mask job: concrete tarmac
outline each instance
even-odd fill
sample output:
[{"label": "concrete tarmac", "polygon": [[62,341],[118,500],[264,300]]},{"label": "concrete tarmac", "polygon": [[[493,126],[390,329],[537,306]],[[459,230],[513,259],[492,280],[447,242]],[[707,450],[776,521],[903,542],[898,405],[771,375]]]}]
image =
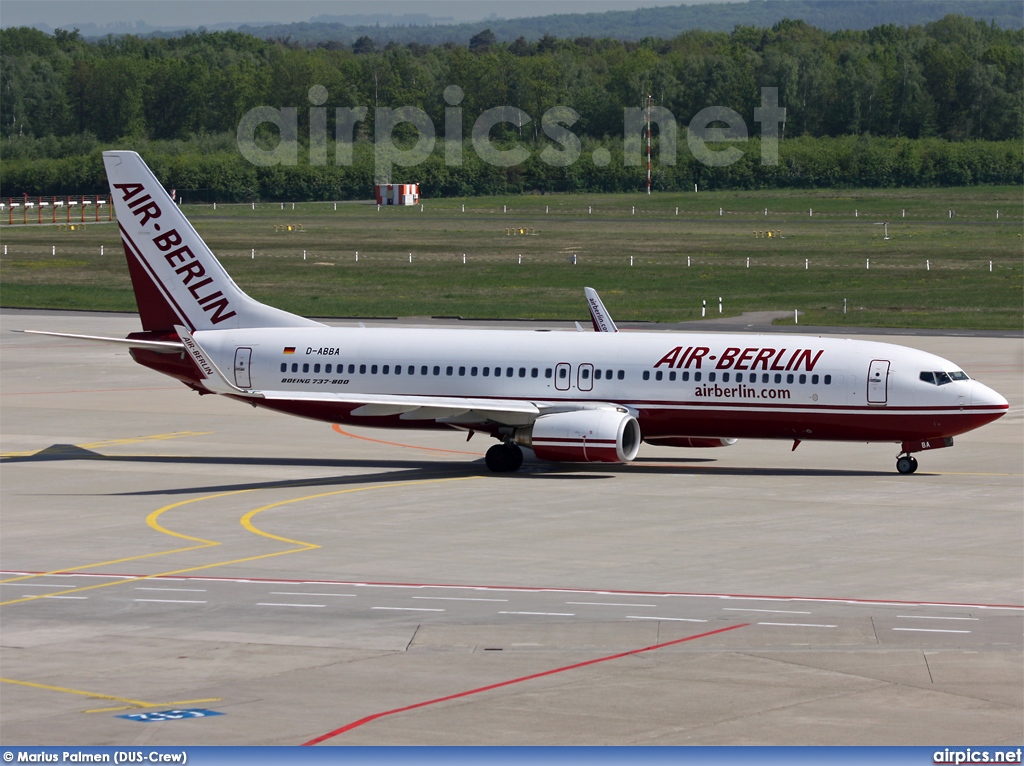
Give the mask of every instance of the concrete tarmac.
[{"label": "concrete tarmac", "polygon": [[[1010,399],[1011,413],[995,423],[957,438],[953,449],[921,453],[915,476],[895,473],[897,445],[743,442],[721,450],[677,450],[645,446],[631,466],[528,466],[517,475],[489,475],[481,458],[490,441],[457,433],[350,429],[278,415],[192,391],[136,364],[119,348],[11,333],[16,328],[122,336],[139,327],[132,316],[6,311],[0,314],[0,534],[0,737],[5,745],[106,745],[687,744],[1012,745],[1024,742],[1024,345],[1019,338],[883,337],[945,356]],[[221,714],[145,723],[120,716],[180,709]]]}]

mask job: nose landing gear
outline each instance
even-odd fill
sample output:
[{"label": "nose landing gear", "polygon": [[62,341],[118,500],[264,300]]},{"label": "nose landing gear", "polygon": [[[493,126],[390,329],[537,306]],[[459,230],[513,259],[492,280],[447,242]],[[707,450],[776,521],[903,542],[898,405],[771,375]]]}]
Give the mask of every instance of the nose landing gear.
[{"label": "nose landing gear", "polygon": [[912,455],[906,454],[898,457],[896,463],[897,471],[901,474],[912,474],[918,469],[918,461]]}]

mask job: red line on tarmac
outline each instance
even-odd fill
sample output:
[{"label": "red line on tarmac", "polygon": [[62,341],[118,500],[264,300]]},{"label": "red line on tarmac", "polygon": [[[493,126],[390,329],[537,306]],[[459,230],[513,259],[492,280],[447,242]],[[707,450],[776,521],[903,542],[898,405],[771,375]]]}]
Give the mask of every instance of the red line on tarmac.
[{"label": "red line on tarmac", "polygon": [[[858,605],[905,606],[923,606],[1015,610],[1024,610],[1024,604],[974,603],[921,600],[878,599],[814,596],[687,592],[683,591],[655,591],[618,589],[499,585],[474,585],[462,583],[424,583],[393,581],[362,581],[319,579],[196,576],[172,575],[146,575],[123,573],[62,572],[59,577],[112,577],[125,578],[146,577],[154,580],[270,583],[275,584],[313,584],[339,586],[425,589],[429,588],[505,592],[587,594],[602,594],[632,596],[643,596],[772,601],[782,602],[833,603]],[[0,575],[46,575],[46,571],[0,570]]]},{"label": "red line on tarmac", "polygon": [[600,663],[661,649],[670,646],[749,626],[748,623],[726,627],[691,636],[612,655],[598,658],[529,675],[457,693],[370,715],[303,743],[302,746],[312,746],[381,718],[424,707],[543,677]]}]

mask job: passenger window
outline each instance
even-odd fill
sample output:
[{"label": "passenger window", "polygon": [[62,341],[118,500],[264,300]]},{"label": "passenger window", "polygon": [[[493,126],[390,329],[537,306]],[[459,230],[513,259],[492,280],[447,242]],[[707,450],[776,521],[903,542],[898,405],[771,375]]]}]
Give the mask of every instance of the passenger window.
[{"label": "passenger window", "polygon": [[382,370],[382,374],[386,374],[385,375],[389,374],[389,365],[383,365]]},{"label": "passenger window", "polygon": [[472,366],[470,370],[470,375],[473,376],[477,376],[479,368],[475,366]]},{"label": "passenger window", "polygon": [[361,364],[359,367],[359,373],[362,374],[366,374],[367,368],[366,364]]},{"label": "passenger window", "polygon": [[506,367],[506,377],[513,377],[513,375],[514,371],[512,367],[508,367],[507,369]]},{"label": "passenger window", "polygon": [[669,374],[669,380],[671,381],[675,381],[676,379],[676,372],[672,370]]},{"label": "passenger window", "polygon": [[582,371],[582,378],[585,380],[589,380],[590,376],[590,372],[588,368],[584,368]]},{"label": "passenger window", "polygon": [[594,375],[595,380],[600,380],[602,377],[602,372],[600,369],[596,369]]},{"label": "passenger window", "polygon": [[832,381],[832,376],[828,374],[824,375],[823,381],[825,385],[830,385]]},{"label": "passenger window", "polygon": [[545,378],[548,379],[552,378],[553,374],[552,368],[545,368]]},{"label": "passenger window", "polygon": [[485,377],[489,376],[490,372],[490,368],[488,367],[483,367],[482,373]]},{"label": "passenger window", "polygon": [[806,374],[801,374],[799,377],[799,383],[801,384],[805,384],[807,378]]},{"label": "passenger window", "polygon": [[298,371],[298,364],[294,362],[291,366],[291,371],[294,373]]},{"label": "passenger window", "polygon": [[308,373],[309,371],[309,364],[305,362],[302,366],[302,372],[304,373]]},{"label": "passenger window", "polygon": [[319,373],[322,366],[318,363],[314,365],[313,373]]},{"label": "passenger window", "polygon": [[659,370],[655,374],[656,380],[660,380],[659,381],[663,379],[663,371]]},{"label": "passenger window", "polygon": [[325,371],[327,374],[331,374],[333,369],[333,368],[332,364],[327,364],[325,367]]},{"label": "passenger window", "polygon": [[689,381],[690,375],[689,371],[683,371],[681,374],[681,380],[685,382]]},{"label": "passenger window", "polygon": [[625,375],[623,370],[619,370],[617,374],[618,381],[619,380],[623,380]]},{"label": "passenger window", "polygon": [[743,382],[743,373],[739,372],[737,373],[736,374],[736,382],[738,383]]},{"label": "passenger window", "polygon": [[563,367],[559,369],[559,378],[563,380],[567,378],[568,374],[568,370],[564,367]]},{"label": "passenger window", "polygon": [[458,367],[458,372],[459,376],[465,376],[466,372],[466,368],[463,366]]},{"label": "passenger window", "polygon": [[724,382],[729,382],[730,380],[730,373],[728,372],[724,372],[722,376],[723,383]]},{"label": "passenger window", "polygon": [[792,374],[787,374],[786,381],[788,384],[792,384],[794,381],[794,375]]},{"label": "passenger window", "polygon": [[371,374],[377,374],[378,368],[378,367],[375,363],[373,366],[372,364],[370,370]]},{"label": "passenger window", "polygon": [[709,382],[715,382],[717,377],[716,373],[712,371],[711,373],[710,371],[708,378]]},{"label": "passenger window", "polygon": [[519,370],[519,377],[521,378],[525,378],[526,376],[526,368],[524,367],[520,367]]},{"label": "passenger window", "polygon": [[[435,376],[439,376],[440,374],[440,367],[435,365],[433,368],[433,375]],[[448,373],[450,376],[451,372],[451,368],[448,368]],[[426,374],[426,368],[424,368],[424,374]]]},{"label": "passenger window", "polygon": [[762,378],[762,383],[766,384],[769,383],[770,377],[771,376],[767,373],[763,373]]},{"label": "passenger window", "polygon": [[532,368],[531,371],[531,377],[536,379],[539,375],[539,369],[537,368]]},{"label": "passenger window", "polygon": [[[503,369],[499,367],[495,367],[494,374],[495,377],[501,377],[502,370]],[[486,367],[485,369],[485,375],[486,373]]]},{"label": "passenger window", "polygon": [[702,374],[699,370],[694,373],[694,378],[695,382],[700,382],[702,378]]},{"label": "passenger window", "polygon": [[282,373],[287,372],[287,363],[281,363],[280,370]]},{"label": "passenger window", "polygon": [[454,368],[451,366],[447,366],[446,369],[446,375],[448,376],[452,376],[453,374]]},{"label": "passenger window", "polygon": [[643,380],[649,380],[650,378],[650,371],[646,370],[645,369],[642,375]]},{"label": "passenger window", "polygon": [[819,382],[819,375],[816,374],[812,375],[811,380],[812,385],[817,385]]},{"label": "passenger window", "polygon": [[780,373],[776,373],[774,377],[774,382],[777,384],[781,383],[782,379],[782,375]]}]

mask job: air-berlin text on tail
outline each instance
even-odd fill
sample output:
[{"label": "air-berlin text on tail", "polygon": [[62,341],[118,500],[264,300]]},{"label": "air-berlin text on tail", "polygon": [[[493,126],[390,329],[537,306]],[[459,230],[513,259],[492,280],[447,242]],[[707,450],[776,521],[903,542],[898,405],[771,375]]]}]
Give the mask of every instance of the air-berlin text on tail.
[{"label": "air-berlin text on tail", "polygon": [[[175,228],[151,238],[152,243],[162,253],[164,258],[203,311],[210,313],[210,322],[217,324],[236,315],[235,311],[230,309],[229,299],[216,287],[214,278],[208,275],[205,268],[188,246],[182,244],[182,238]],[[161,210],[141,184],[135,183],[113,184],[134,215],[138,217],[140,227],[161,217]],[[161,224],[153,222],[153,230],[160,232]]]},{"label": "air-berlin text on tail", "polygon": [[746,348],[729,347],[720,352],[712,354],[710,347],[694,346],[687,347],[677,346],[672,349],[652,366],[656,368],[664,365],[671,369],[701,369],[704,361],[708,361],[708,368],[716,369],[792,371],[800,370],[813,371],[824,350],[750,347]]}]

